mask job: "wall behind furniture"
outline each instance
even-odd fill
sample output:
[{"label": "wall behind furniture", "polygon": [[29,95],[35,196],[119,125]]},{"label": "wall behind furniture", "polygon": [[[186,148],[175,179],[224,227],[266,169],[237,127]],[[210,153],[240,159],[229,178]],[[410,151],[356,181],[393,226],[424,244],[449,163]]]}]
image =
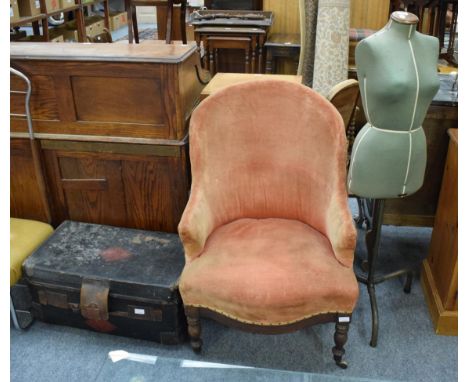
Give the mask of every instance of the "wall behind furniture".
[{"label": "wall behind furniture", "polygon": [[299,10],[299,0],[292,0],[288,1],[280,0],[263,0],[263,11],[272,11],[274,14],[274,21],[269,33],[300,33]]},{"label": "wall behind furniture", "polygon": [[362,28],[378,30],[385,26],[389,17],[389,0],[351,0],[350,21],[350,28]]},{"label": "wall behind furniture", "polygon": [[[350,22],[350,28],[356,28],[381,29],[387,23],[389,16],[389,0],[350,0],[351,9]],[[285,1],[283,0],[264,0],[263,10],[274,12],[275,19],[272,27],[269,33],[300,33],[299,18],[299,9],[298,0]]]}]

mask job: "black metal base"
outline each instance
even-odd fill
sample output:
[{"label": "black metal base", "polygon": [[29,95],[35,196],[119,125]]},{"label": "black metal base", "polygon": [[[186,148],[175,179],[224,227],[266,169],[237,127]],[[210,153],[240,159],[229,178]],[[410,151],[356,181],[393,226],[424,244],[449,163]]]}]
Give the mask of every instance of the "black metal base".
[{"label": "black metal base", "polygon": [[16,329],[21,330],[25,329],[31,325],[34,319],[31,311],[32,305],[32,300],[30,292],[28,287],[23,278],[10,288],[10,315],[11,321]]},{"label": "black metal base", "polygon": [[404,293],[410,293],[413,276],[413,269],[407,268],[399,269],[386,274],[377,276],[376,271],[380,240],[384,209],[384,199],[367,199],[357,198],[359,209],[359,214],[355,219],[356,225],[360,228],[366,228],[365,240],[367,251],[367,259],[362,261],[359,265],[362,272],[356,274],[358,281],[366,285],[369,294],[372,317],[372,333],[370,342],[370,346],[377,347],[378,338],[379,318],[375,287],[378,284],[385,281],[402,275],[406,275],[406,280],[404,288]]}]

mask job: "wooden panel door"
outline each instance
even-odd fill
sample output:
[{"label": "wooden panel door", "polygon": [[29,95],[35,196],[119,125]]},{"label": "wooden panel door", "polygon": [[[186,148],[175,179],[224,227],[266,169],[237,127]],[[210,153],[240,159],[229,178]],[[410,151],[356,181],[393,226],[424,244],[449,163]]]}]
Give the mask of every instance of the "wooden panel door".
[{"label": "wooden panel door", "polygon": [[85,222],[167,232],[177,232],[177,226],[188,199],[190,184],[187,156],[187,146],[143,145],[87,142],[42,141],[48,182],[50,186],[53,220],[55,226],[67,219]]},{"label": "wooden panel door", "polygon": [[104,224],[119,226],[125,226],[127,215],[121,175],[121,161],[115,160],[101,159],[86,153],[61,152],[46,150],[45,153],[47,169],[54,191],[52,197],[54,204],[54,221],[57,225],[62,221],[67,219],[84,222]]},{"label": "wooden panel door", "polygon": [[122,175],[127,204],[128,218],[128,223],[131,227],[143,229],[157,230],[167,232],[177,232],[177,227],[188,199],[189,184],[188,178],[183,161],[176,157],[160,157],[156,159],[140,161],[122,161]]}]

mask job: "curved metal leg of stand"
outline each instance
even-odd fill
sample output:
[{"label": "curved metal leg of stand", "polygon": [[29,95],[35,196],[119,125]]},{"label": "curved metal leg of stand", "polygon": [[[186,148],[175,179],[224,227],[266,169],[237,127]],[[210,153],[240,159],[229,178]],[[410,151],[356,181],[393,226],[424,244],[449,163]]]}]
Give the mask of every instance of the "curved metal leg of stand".
[{"label": "curved metal leg of stand", "polygon": [[19,324],[16,312],[11,296],[10,297],[10,315],[12,319],[14,326],[17,330],[21,330],[22,329]]},{"label": "curved metal leg of stand", "polygon": [[372,212],[372,217],[371,228],[366,233],[366,244],[368,255],[368,270],[366,283],[369,295],[372,315],[372,334],[370,344],[370,346],[377,347],[378,329],[379,325],[378,318],[377,301],[375,291],[375,275],[377,260],[379,252],[379,248],[384,208],[384,200],[378,199],[373,201]]},{"label": "curved metal leg of stand", "polygon": [[376,347],[378,339],[379,320],[375,286],[379,283],[394,277],[400,276],[406,273],[406,279],[404,289],[404,293],[410,293],[414,274],[413,271],[409,271],[408,268],[392,272],[385,275],[380,274],[376,276],[377,263],[379,252],[379,248],[384,211],[384,199],[371,200],[358,198],[367,227],[365,238],[367,253],[367,259],[363,259],[359,267],[366,273],[362,275],[357,274],[359,282],[366,284],[369,295],[372,318],[372,333],[370,342],[370,346]]},{"label": "curved metal leg of stand", "polygon": [[360,268],[361,268],[363,272],[368,273],[369,269],[369,263],[367,259],[363,259],[360,263]]},{"label": "curved metal leg of stand", "polygon": [[375,291],[375,286],[370,284],[367,287],[369,295],[372,315],[372,333],[371,337],[370,346],[375,347],[377,346],[378,334],[379,324],[377,303]]},{"label": "curved metal leg of stand", "polygon": [[362,199],[358,197],[355,199],[357,200],[358,208],[358,215],[354,217],[354,219],[355,223],[358,228],[363,228],[364,224],[366,221],[367,220],[365,215],[363,203],[364,203],[363,199]]},{"label": "curved metal leg of stand", "polygon": [[408,272],[406,278],[404,289],[404,292],[407,294],[411,293],[412,282],[413,278],[413,272]]}]

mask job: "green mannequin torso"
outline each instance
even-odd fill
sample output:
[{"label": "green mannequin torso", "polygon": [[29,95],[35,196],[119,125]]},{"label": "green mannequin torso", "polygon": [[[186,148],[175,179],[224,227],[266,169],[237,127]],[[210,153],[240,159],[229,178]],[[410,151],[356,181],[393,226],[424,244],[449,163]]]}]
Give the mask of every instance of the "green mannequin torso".
[{"label": "green mannequin torso", "polygon": [[426,163],[426,142],[424,132],[421,127],[429,106],[439,87],[437,72],[437,64],[439,43],[436,38],[415,32],[416,23],[405,23],[406,15],[416,16],[402,12],[395,12],[385,28],[358,44],[356,51],[356,61],[363,105],[368,123],[359,133],[354,143],[348,178],[348,187],[350,192],[361,197],[376,198],[393,198],[405,196],[415,192],[422,186]]}]

